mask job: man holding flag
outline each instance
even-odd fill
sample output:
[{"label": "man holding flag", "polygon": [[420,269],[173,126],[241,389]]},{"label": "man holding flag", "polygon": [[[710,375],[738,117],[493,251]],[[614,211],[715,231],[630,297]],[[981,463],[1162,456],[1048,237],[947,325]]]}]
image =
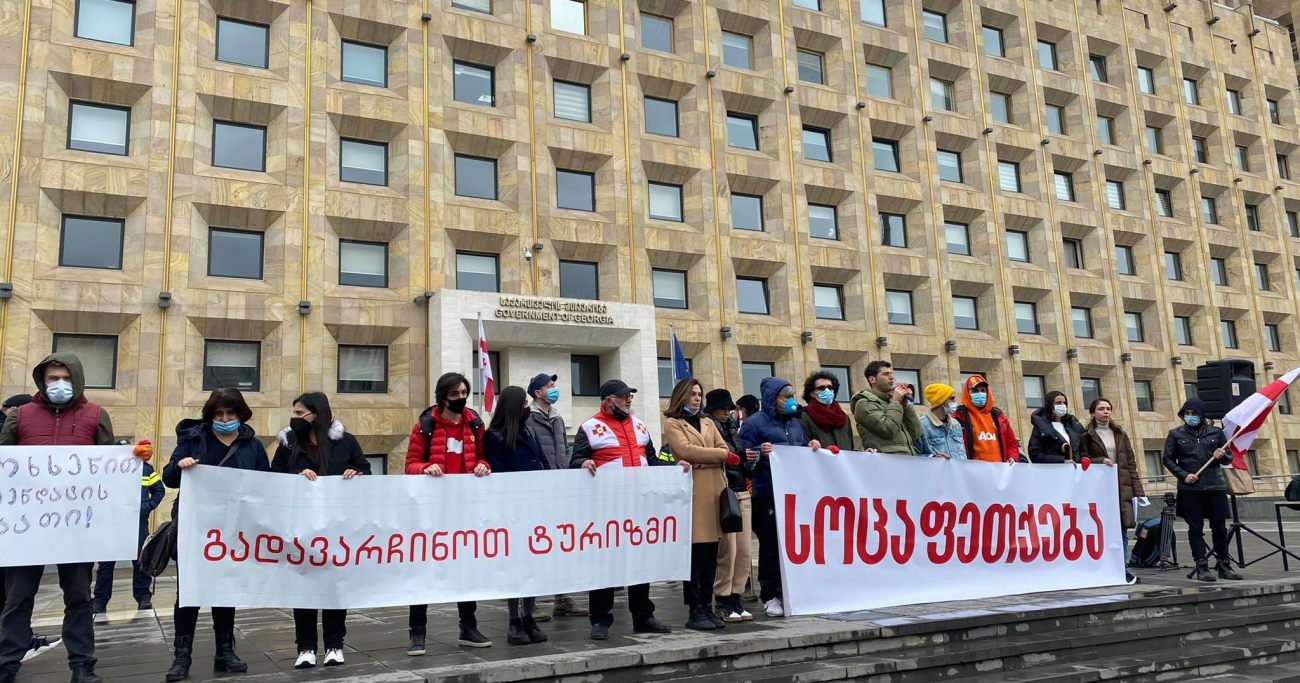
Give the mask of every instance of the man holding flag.
[{"label": "man holding flag", "polygon": [[1241,580],[1241,576],[1232,570],[1226,525],[1229,512],[1229,504],[1221,464],[1228,447],[1224,431],[1208,422],[1203,401],[1194,398],[1186,401],[1177,414],[1183,423],[1168,433],[1163,450],[1163,464],[1178,480],[1177,511],[1187,524],[1188,541],[1195,563],[1196,580],[1211,582],[1216,580],[1215,574],[1210,572],[1208,565],[1208,550],[1204,538],[1204,521],[1209,518],[1218,579]]}]

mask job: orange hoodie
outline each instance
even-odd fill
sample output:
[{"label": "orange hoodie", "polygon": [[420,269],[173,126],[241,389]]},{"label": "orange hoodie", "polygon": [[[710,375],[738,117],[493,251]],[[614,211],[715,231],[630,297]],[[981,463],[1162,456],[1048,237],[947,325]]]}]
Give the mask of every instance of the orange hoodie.
[{"label": "orange hoodie", "polygon": [[1018,459],[1019,453],[1018,442],[1009,422],[1000,409],[995,415],[995,401],[990,387],[987,394],[988,400],[983,408],[976,407],[971,401],[971,390],[980,383],[987,384],[987,380],[981,375],[973,375],[964,382],[961,401],[962,405],[956,416],[962,424],[970,459],[992,462],[1000,462]]}]

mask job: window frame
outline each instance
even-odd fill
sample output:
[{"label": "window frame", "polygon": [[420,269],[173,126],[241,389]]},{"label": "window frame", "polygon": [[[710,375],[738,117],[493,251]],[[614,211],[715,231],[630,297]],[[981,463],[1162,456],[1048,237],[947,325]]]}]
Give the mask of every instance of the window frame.
[{"label": "window frame", "polygon": [[[1020,162],[1000,160],[997,161],[998,175],[998,186],[1000,191],[1004,192],[1019,193],[1023,193],[1023,183],[1020,172]],[[1003,182],[1004,178],[1003,171],[1004,168],[1009,168],[1012,172],[1014,177],[1015,185],[1014,189],[1010,189],[1005,186]]]},{"label": "window frame", "polygon": [[113,346],[111,375],[112,383],[106,386],[92,385],[86,379],[86,375],[83,371],[83,387],[87,390],[114,390],[118,388],[117,381],[118,377],[119,361],[118,357],[121,350],[120,335],[112,334],[98,334],[53,332],[51,340],[51,351],[59,354],[59,341],[64,340],[80,339],[95,340],[112,340]]},{"label": "window frame", "polygon": [[[813,305],[815,318],[819,320],[825,320],[842,321],[846,320],[844,294],[842,285],[830,283],[819,283],[813,282]],[[818,307],[816,301],[817,292],[819,288],[826,290],[830,290],[835,294],[838,304],[838,317],[829,317],[821,315],[818,311]]]},{"label": "window frame", "polygon": [[[340,53],[339,76],[340,81],[355,84],[388,89],[389,77],[389,61],[388,46],[369,43],[355,40],[341,39],[340,46]],[[348,44],[356,47],[377,50],[383,53],[383,77],[382,82],[349,78],[345,75],[346,58]]]},{"label": "window frame", "polygon": [[[653,307],[676,310],[689,310],[689,275],[687,270],[683,270],[666,268],[652,268],[652,292],[651,290]],[[661,274],[680,276],[683,295],[680,306],[660,303],[661,298],[656,294],[656,277]],[[671,301],[666,298],[662,301]]]},{"label": "window frame", "polygon": [[[651,220],[683,223],[685,218],[684,195],[684,189],[682,185],[651,181],[647,181],[647,198],[646,202],[647,216]],[[676,195],[676,216],[656,214],[653,200],[654,194],[651,188],[663,188],[675,191]]]},{"label": "window frame", "polygon": [[[58,259],[58,267],[81,268],[86,268],[98,270],[113,270],[120,271],[124,269],[125,218],[119,218],[94,216],[79,214],[62,214],[60,218],[60,245]],[[66,247],[67,223],[68,219],[115,223],[118,230],[118,241],[117,267],[68,264],[65,259]]]},{"label": "window frame", "polygon": [[[809,238],[832,240],[838,241],[840,237],[838,226],[838,206],[830,204],[826,204],[811,202],[807,202]],[[831,235],[814,234],[813,229],[814,223],[812,213],[814,207],[821,209],[830,209],[831,231]]]},{"label": "window frame", "polygon": [[[215,34],[213,60],[225,64],[231,64],[248,68],[269,69],[270,37],[270,25],[226,16],[217,15],[214,27]],[[260,28],[263,33],[264,42],[262,55],[263,59],[261,64],[257,65],[233,61],[221,58],[221,31],[223,23],[231,23]]]},{"label": "window frame", "polygon": [[[336,393],[343,394],[388,394],[391,380],[391,355],[388,345],[382,345],[338,344],[336,350]],[[341,378],[343,349],[382,349],[384,360],[384,377],[381,389],[363,390],[348,390],[343,388],[343,382],[356,382],[361,380],[345,380]]]},{"label": "window frame", "polygon": [[[901,160],[899,156],[899,142],[894,139],[872,137],[872,150],[873,170],[877,172],[892,173],[901,173]],[[880,156],[877,152],[877,145],[885,145],[888,149],[894,168],[881,168],[878,161]]]},{"label": "window frame", "polygon": [[[721,33],[721,55],[723,65],[733,68],[737,68],[747,70],[753,70],[754,66],[754,36],[737,33],[723,30]],[[746,62],[744,66],[737,65],[727,61],[728,47],[728,36],[739,38],[743,38],[745,42],[745,49]],[[733,52],[737,49],[733,40],[732,50]]]},{"label": "window frame", "polygon": [[[810,50],[796,48],[796,76],[799,81],[819,85],[826,85],[825,58],[823,53]],[[816,60],[815,79],[804,77],[807,70],[810,74],[814,65],[805,62],[805,58],[812,58]]]},{"label": "window frame", "polygon": [[[1004,243],[1006,250],[1008,261],[1019,263],[1032,263],[1032,257],[1029,245],[1029,233],[1025,231],[1009,229],[1004,231]],[[1022,241],[1024,258],[1018,258],[1012,255],[1011,240],[1012,235],[1018,236],[1017,239]]]},{"label": "window frame", "polygon": [[1173,323],[1175,345],[1180,346],[1194,346],[1194,340],[1191,316],[1185,316],[1175,315]]},{"label": "window frame", "polygon": [[[736,112],[727,111],[724,118],[726,125],[727,133],[727,147],[737,149],[753,151],[759,151],[761,148],[758,121],[758,116]],[[732,140],[731,129],[733,123],[746,123],[752,135],[753,141],[753,147],[735,144]]]},{"label": "window frame", "polygon": [[[983,47],[983,54],[999,58],[1006,58],[1006,51],[1004,29],[998,27],[987,25],[981,25],[981,40]],[[988,39],[991,33],[996,36],[996,49],[992,51],[989,50],[990,43]]]},{"label": "window frame", "polygon": [[[1071,306],[1071,328],[1072,336],[1077,339],[1095,339],[1095,329],[1092,317],[1092,311],[1090,307],[1078,306]],[[1082,313],[1082,320],[1078,317]],[[1083,329],[1081,333],[1080,329],[1081,325]]]},{"label": "window frame", "polygon": [[[892,67],[867,62],[866,67],[867,96],[890,100],[894,100],[893,75],[893,71]],[[872,84],[881,82],[879,78],[880,72],[884,73],[884,83],[886,92],[882,94],[873,91]],[[873,79],[873,72],[876,74],[877,78]]]},{"label": "window frame", "polygon": [[[932,10],[923,9],[922,14],[922,37],[928,40],[948,44],[950,40],[946,14]],[[943,38],[936,38],[929,35],[932,28],[941,32]],[[940,22],[937,27],[933,27],[929,22],[930,19],[936,19]]]},{"label": "window frame", "polygon": [[[132,107],[106,104],[84,100],[69,99],[66,148],[70,150],[99,154],[106,154],[116,156],[130,156],[131,122]],[[122,131],[122,143],[120,152],[86,148],[73,146],[73,132],[75,113],[78,108],[97,109],[126,113],[125,127]]]},{"label": "window frame", "polygon": [[119,4],[126,4],[131,6],[131,22],[129,30],[129,40],[125,43],[84,36],[79,33],[82,4],[87,0],[76,0],[74,8],[73,25],[73,37],[80,39],[107,44],[121,45],[129,47],[135,47],[134,41],[137,25],[137,17],[138,5],[136,0],[91,0],[97,2],[113,2]]},{"label": "window frame", "polygon": [[[496,108],[495,81],[495,67],[462,60],[452,60],[453,80],[452,101],[468,105],[492,108]],[[464,99],[458,96],[457,84],[459,80],[456,71],[458,67],[486,72],[487,76],[489,96],[491,101],[486,104],[476,99],[472,100]]]},{"label": "window frame", "polygon": [[[498,162],[496,158],[456,153],[453,157],[453,169],[454,173],[453,184],[453,196],[494,201],[499,200],[499,189]],[[469,162],[485,162],[491,165],[492,173],[492,189],[491,196],[487,197],[476,194],[461,193],[461,171],[460,164],[462,160]]]},{"label": "window frame", "polygon": [[[979,301],[979,297],[974,297],[959,295],[953,295],[953,319],[954,329],[965,330],[980,330]],[[969,302],[971,306],[973,325],[969,327],[958,324],[958,316],[956,304],[958,301]]]},{"label": "window frame", "polygon": [[[1042,39],[1037,39],[1035,48],[1036,58],[1036,62],[1040,69],[1060,72],[1060,61],[1056,43]],[[1044,49],[1048,50],[1044,55]],[[1046,58],[1047,64],[1043,63]]]},{"label": "window frame", "polygon": [[1116,252],[1114,260],[1116,265],[1116,274],[1122,276],[1137,276],[1137,271],[1134,259],[1134,253],[1131,245],[1120,244],[1116,244],[1115,247]]},{"label": "window frame", "polygon": [[[936,169],[940,182],[948,182],[960,184],[964,184],[964,170],[962,164],[962,153],[958,151],[947,150],[943,149],[936,149]],[[955,169],[956,177],[945,177],[945,169]],[[945,163],[945,156],[949,157],[949,162]],[[955,160],[955,166],[950,162]]]},{"label": "window frame", "polygon": [[[390,173],[389,146],[387,142],[379,142],[355,138],[339,137],[339,181],[376,187],[389,187]],[[369,169],[362,169],[345,165],[345,147],[350,144],[355,146],[376,147],[382,149],[384,162],[382,183],[376,183],[354,178],[345,177],[345,172],[350,170],[354,173],[358,171],[369,171]]]},{"label": "window frame", "polygon": [[1157,90],[1155,69],[1150,67],[1144,67],[1140,65],[1136,67],[1137,78],[1136,79],[1139,91],[1142,94],[1155,95]]},{"label": "window frame", "polygon": [[[768,278],[736,275],[736,309],[738,313],[748,315],[771,315],[771,309],[770,294]],[[739,284],[741,281],[754,282],[758,283],[761,287],[762,291],[763,311],[746,310],[743,306],[743,300],[740,294],[740,288]]]},{"label": "window frame", "polygon": [[[557,120],[581,123],[593,123],[591,84],[552,78],[552,117]],[[575,90],[579,90],[584,94],[585,104],[584,114],[585,118],[574,118],[567,116],[561,116],[558,104],[558,92],[563,88],[571,88]]]},{"label": "window frame", "polygon": [[[761,195],[755,195],[743,193],[730,193],[729,210],[730,208],[731,228],[734,230],[743,230],[751,232],[765,232],[764,197]],[[736,221],[736,216],[741,214],[736,211],[735,202],[739,198],[747,200],[756,199],[758,204],[758,212],[757,216],[759,221],[757,227],[746,227],[738,225]]]},{"label": "window frame", "polygon": [[1102,83],[1109,83],[1109,79],[1107,59],[1105,55],[1089,54],[1089,61],[1090,75],[1095,82]]},{"label": "window frame", "polygon": [[[1074,185],[1072,172],[1054,170],[1053,174],[1054,196],[1056,200],[1067,202],[1077,202],[1077,196]],[[1066,196],[1061,196],[1061,191],[1062,187],[1059,182],[1063,179],[1065,182]]]},{"label": "window frame", "polygon": [[[881,232],[881,245],[896,248],[908,248],[907,225],[907,215],[905,214],[881,211],[877,211],[877,223]],[[894,226],[889,225],[894,219],[898,219],[899,223],[897,232],[902,236],[901,244],[893,244],[885,238],[894,230]]]},{"label": "window frame", "polygon": [[[389,243],[380,241],[339,238],[338,277],[338,285],[343,286],[377,288],[389,288],[390,277]],[[343,268],[344,248],[345,244],[383,247],[384,254],[383,285],[358,284],[353,282],[344,282],[344,272]]]},{"label": "window frame", "polygon": [[[651,135],[657,135],[674,138],[680,138],[680,109],[678,101],[647,95],[643,95],[643,113],[644,119],[643,123],[644,133]],[[651,121],[659,121],[662,117],[657,114],[653,116],[648,105],[652,102],[661,105],[672,105],[672,134],[651,129]]]},{"label": "window frame", "polygon": [[1240,349],[1240,341],[1236,327],[1236,320],[1226,319],[1220,319],[1220,332],[1225,349]]},{"label": "window frame", "polygon": [[[1145,343],[1145,330],[1143,317],[1141,311],[1124,311],[1125,331],[1127,340],[1132,343]],[[1136,330],[1136,338],[1132,335]],[[1136,323],[1135,327],[1132,323]]]},{"label": "window frame", "polygon": [[[1037,303],[1032,301],[1015,301],[1013,304],[1013,312],[1016,324],[1016,333],[1019,334],[1041,336],[1041,327],[1037,312]],[[1031,317],[1027,319],[1021,317],[1020,313],[1022,306],[1027,306]],[[1026,321],[1032,324],[1032,330],[1021,329],[1021,323]]]},{"label": "window frame", "polygon": [[209,361],[212,344],[223,344],[245,346],[252,346],[256,351],[256,356],[252,387],[232,387],[242,391],[246,391],[255,393],[261,391],[260,380],[262,365],[262,351],[260,341],[228,339],[204,339],[203,362],[201,373],[201,391],[212,391],[229,385],[215,382],[209,383]]},{"label": "window frame", "polygon": [[[557,263],[556,276],[559,286],[559,297],[564,298],[592,301],[601,301],[600,272],[600,264],[596,262],[573,259],[559,259]],[[576,296],[565,293],[564,278],[565,265],[572,267],[579,266],[585,269],[590,267],[591,281],[595,292],[595,297]]]},{"label": "window frame", "polygon": [[1155,412],[1155,399],[1152,382],[1150,380],[1134,379],[1134,396],[1135,404],[1139,412]]},{"label": "window frame", "polygon": [[[589,213],[596,213],[595,173],[566,169],[556,168],[556,209],[563,210],[579,211]],[[561,174],[584,177],[589,181],[588,185],[590,189],[589,203],[591,208],[583,208],[561,205],[560,180]]]},{"label": "window frame", "polygon": [[1066,267],[1083,270],[1086,269],[1086,262],[1084,256],[1082,241],[1074,238],[1062,238],[1062,254],[1063,252]]},{"label": "window frame", "polygon": [[[232,228],[221,226],[209,226],[208,230],[207,251],[207,267],[205,273],[206,277],[211,277],[228,279],[265,281],[265,233],[261,231]],[[242,235],[257,235],[259,247],[259,265],[257,278],[246,277],[237,275],[213,274],[214,237],[217,233],[230,233]]]},{"label": "window frame", "polygon": [[[221,119],[214,119],[212,133],[210,142],[212,151],[211,164],[214,168],[224,168],[234,170],[262,173],[266,172],[268,127],[263,125],[243,123]],[[257,130],[261,132],[261,143],[260,166],[255,169],[221,164],[217,163],[217,151],[218,147],[216,140],[219,127],[227,127]]]},{"label": "window frame", "polygon": [[466,256],[491,259],[493,266],[494,288],[490,293],[500,293],[501,288],[500,255],[496,253],[467,250],[456,250],[454,253],[454,259],[453,266],[456,279],[456,289],[467,291],[485,291],[476,289],[467,289],[461,286],[462,272],[459,266],[459,259],[462,255]]},{"label": "window frame", "polygon": [[[970,237],[969,224],[944,219],[943,223],[945,239],[945,252],[950,255],[967,256],[972,256]],[[965,248],[965,252],[959,251],[953,251],[950,247],[954,244],[949,238],[952,230],[958,230],[962,237],[962,241],[957,245]]]},{"label": "window frame", "polygon": [[[834,155],[832,135],[830,129],[806,125],[802,127],[801,140],[804,160],[817,161],[827,163],[834,163]],[[825,143],[821,146],[826,150],[825,158],[820,158],[815,156],[811,156],[807,153],[809,148],[808,139],[809,134],[816,136],[820,136]],[[816,145],[812,146],[815,150]]]},{"label": "window frame", "polygon": [[[667,54],[674,54],[676,38],[675,23],[674,18],[648,12],[642,11],[639,14],[638,29],[640,46],[644,49]],[[647,18],[666,23],[668,31],[668,49],[664,49],[647,44],[646,40],[645,19]]]},{"label": "window frame", "polygon": [[[916,326],[916,320],[914,303],[914,292],[909,290],[893,289],[885,289],[886,305],[886,320],[888,324],[893,325]],[[905,297],[907,306],[906,309],[906,321],[895,320],[894,317],[897,311],[891,310],[891,305],[895,299],[891,299],[892,294],[896,300],[899,297]]]},{"label": "window frame", "polygon": [[[1185,281],[1185,276],[1183,267],[1181,261],[1181,256],[1180,252],[1166,251],[1164,253],[1165,277],[1166,281],[1180,282]],[[1171,268],[1176,277],[1170,277],[1171,272]]]}]

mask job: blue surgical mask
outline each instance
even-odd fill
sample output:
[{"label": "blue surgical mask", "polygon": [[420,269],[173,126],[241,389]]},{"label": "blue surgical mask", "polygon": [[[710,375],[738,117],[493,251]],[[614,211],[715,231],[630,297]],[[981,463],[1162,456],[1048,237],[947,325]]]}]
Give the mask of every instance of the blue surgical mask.
[{"label": "blue surgical mask", "polygon": [[551,387],[546,392],[545,397],[547,404],[555,404],[560,399],[560,390],[556,387]]},{"label": "blue surgical mask", "polygon": [[1198,427],[1201,423],[1202,420],[1200,416],[1196,414],[1186,414],[1183,419],[1186,425],[1193,428]]},{"label": "blue surgical mask", "polygon": [[986,406],[988,401],[988,397],[987,393],[976,393],[970,395],[971,403],[978,408],[982,408]]},{"label": "blue surgical mask", "polygon": [[683,406],[684,411],[688,414],[693,416],[699,413],[700,408],[696,407],[687,406]]},{"label": "blue surgical mask", "polygon": [[817,392],[816,395],[817,400],[824,405],[829,405],[833,402],[835,395],[834,391],[828,387]]},{"label": "blue surgical mask", "polygon": [[213,420],[212,426],[215,432],[222,434],[229,434],[237,431],[241,425],[240,420],[236,419],[228,421],[221,421]]},{"label": "blue surgical mask", "polygon": [[45,394],[46,398],[52,403],[57,404],[63,404],[68,402],[72,399],[74,391],[72,385],[69,381],[60,379],[46,384]]},{"label": "blue surgical mask", "polygon": [[798,402],[792,397],[785,400],[786,401],[782,404],[783,412],[792,415],[796,413],[798,409]]}]

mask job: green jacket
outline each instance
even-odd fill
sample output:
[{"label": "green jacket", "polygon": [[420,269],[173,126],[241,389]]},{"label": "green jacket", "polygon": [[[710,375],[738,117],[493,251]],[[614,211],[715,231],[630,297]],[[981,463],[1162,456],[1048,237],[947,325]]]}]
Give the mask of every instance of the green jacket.
[{"label": "green jacket", "polygon": [[920,421],[911,406],[890,401],[889,395],[867,388],[853,396],[851,404],[863,450],[874,448],[881,452],[912,455],[916,453],[915,444],[920,434]]},{"label": "green jacket", "polygon": [[832,431],[825,430],[820,427],[816,423],[806,411],[801,411],[799,418],[804,430],[805,436],[809,441],[816,440],[824,447],[834,445],[841,449],[848,450],[855,450],[852,432],[852,422],[847,419],[843,426]]}]

